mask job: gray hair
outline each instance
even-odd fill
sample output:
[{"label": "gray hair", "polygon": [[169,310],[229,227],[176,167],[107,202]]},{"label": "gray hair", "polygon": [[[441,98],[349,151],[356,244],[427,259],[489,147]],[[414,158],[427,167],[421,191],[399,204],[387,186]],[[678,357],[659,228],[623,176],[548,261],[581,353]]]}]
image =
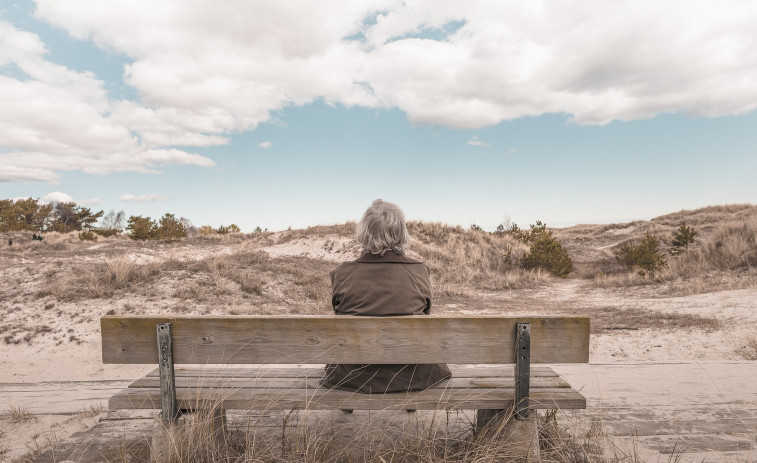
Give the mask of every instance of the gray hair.
[{"label": "gray hair", "polygon": [[403,211],[396,205],[377,198],[365,212],[357,227],[357,240],[363,247],[363,251],[369,251],[373,254],[383,255],[387,250],[391,250],[403,256],[409,237]]}]

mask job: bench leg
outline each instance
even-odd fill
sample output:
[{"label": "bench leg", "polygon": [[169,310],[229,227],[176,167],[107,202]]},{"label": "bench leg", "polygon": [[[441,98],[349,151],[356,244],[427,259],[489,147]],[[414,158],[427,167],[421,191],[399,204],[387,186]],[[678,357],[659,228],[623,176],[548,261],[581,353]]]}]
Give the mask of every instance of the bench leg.
[{"label": "bench leg", "polygon": [[227,445],[228,441],[228,436],[226,412],[223,408],[218,407],[211,410],[208,418],[209,422],[209,435],[216,441],[218,445]]},{"label": "bench leg", "polygon": [[186,437],[184,433],[185,429],[184,424],[185,418],[179,418],[176,420],[167,422],[162,419],[162,417],[158,417],[155,422],[150,447],[150,461],[158,463],[172,461],[176,460],[176,455],[181,453],[180,449],[185,445]]},{"label": "bench leg", "polygon": [[530,417],[519,420],[516,420],[512,410],[503,410],[481,409],[477,411],[475,433],[477,438],[484,439],[496,437],[511,443],[515,456],[521,457],[530,462],[538,462],[540,458],[538,432],[536,413],[531,413]]},{"label": "bench leg", "polygon": [[228,449],[229,437],[227,426],[226,411],[220,407],[215,407],[209,410],[186,411],[180,418],[172,422],[166,422],[159,418],[156,421],[150,447],[152,461],[156,463],[181,460],[181,456],[190,453],[213,455],[220,451],[219,455],[224,455]]}]

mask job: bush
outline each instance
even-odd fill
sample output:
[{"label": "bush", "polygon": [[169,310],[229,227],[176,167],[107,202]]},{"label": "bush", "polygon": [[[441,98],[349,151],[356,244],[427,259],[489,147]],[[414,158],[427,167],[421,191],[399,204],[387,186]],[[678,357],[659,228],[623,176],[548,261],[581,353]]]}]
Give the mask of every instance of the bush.
[{"label": "bush", "polygon": [[573,263],[567,252],[560,242],[554,237],[552,231],[546,229],[546,225],[537,220],[536,225],[531,225],[531,232],[523,232],[517,229],[517,225],[513,225],[514,229],[513,234],[526,243],[530,244],[530,252],[524,255],[521,260],[522,266],[527,269],[533,269],[540,268],[546,270],[555,276],[564,278],[573,271]]},{"label": "bush", "polygon": [[98,235],[105,237],[108,237],[116,235],[121,233],[121,229],[114,229],[111,228],[107,229],[93,229],[92,231]]},{"label": "bush", "polygon": [[638,245],[631,242],[623,243],[620,248],[616,249],[614,252],[616,259],[629,268],[637,267],[645,271],[651,272],[656,270],[665,266],[666,262],[664,256],[660,251],[660,243],[657,237],[650,232],[646,232]]},{"label": "bush", "polygon": [[93,231],[89,230],[84,230],[86,231],[80,232],[78,236],[81,241],[97,241],[97,236]]},{"label": "bush", "polygon": [[187,236],[186,229],[180,220],[176,219],[174,214],[167,213],[159,220],[159,225],[155,230],[155,235],[157,239],[162,240],[173,241]]},{"label": "bush", "polygon": [[687,251],[689,244],[694,243],[694,239],[697,233],[692,227],[688,227],[685,222],[682,222],[678,229],[673,234],[672,244],[675,248],[670,252],[673,254],[679,254]]},{"label": "bush", "polygon": [[129,233],[130,238],[136,240],[143,240],[154,239],[156,236],[156,229],[157,227],[155,223],[150,217],[134,216],[130,216],[128,220],[126,229]]},{"label": "bush", "polygon": [[216,230],[212,228],[212,227],[208,225],[204,225],[197,229],[197,233],[201,236],[207,236],[212,235],[216,233]]}]

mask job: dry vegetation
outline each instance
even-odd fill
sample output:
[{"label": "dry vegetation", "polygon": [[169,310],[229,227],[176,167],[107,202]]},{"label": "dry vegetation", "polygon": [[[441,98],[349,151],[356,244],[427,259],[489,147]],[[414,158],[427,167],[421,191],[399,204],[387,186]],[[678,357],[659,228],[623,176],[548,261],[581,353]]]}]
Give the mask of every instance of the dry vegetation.
[{"label": "dry vegetation", "polygon": [[[82,335],[74,326],[95,322],[104,313],[138,314],[163,312],[209,314],[313,314],[330,312],[329,272],[338,262],[353,259],[360,250],[350,241],[355,232],[355,223],[273,232],[199,235],[177,243],[135,242],[123,236],[103,237],[96,243],[81,242],[75,234],[46,233],[44,242],[31,241],[27,234],[15,233],[14,245],[0,248],[4,284],[0,289],[0,340],[5,344],[28,344],[42,336],[52,336],[58,344],[82,342]],[[605,289],[647,287],[656,295],[679,295],[757,286],[757,207],[746,205],[718,206],[666,215],[650,221],[608,225],[581,225],[555,231],[576,264],[573,276]],[[509,234],[471,230],[435,223],[410,222],[411,252],[430,266],[437,308],[465,301],[469,306],[494,307],[503,291],[530,290],[552,286],[556,280],[543,270],[524,270],[519,262],[529,247]],[[664,252],[670,252],[673,230],[684,221],[699,232],[695,243],[683,254],[667,257],[667,266],[653,273],[628,270],[616,261],[612,250],[649,232],[660,238]],[[596,332],[615,329],[674,328],[712,329],[718,325],[714,318],[692,315],[658,314],[650,318],[641,310],[588,307]],[[38,306],[39,315],[32,324],[20,313],[30,304]],[[94,305],[102,310],[78,310],[81,305]],[[315,255],[299,249],[318,251]]]},{"label": "dry vegetation", "polygon": [[[521,437],[510,434],[503,421],[474,433],[469,422],[461,428],[450,424],[451,416],[458,412],[434,412],[407,414],[403,411],[380,410],[359,424],[352,422],[339,422],[338,418],[315,418],[305,410],[283,414],[280,424],[267,428],[254,418],[234,422],[227,435],[211,431],[212,418],[207,413],[198,413],[182,418],[182,425],[168,432],[163,431],[163,445],[153,446],[153,455],[158,462],[232,462],[237,463],[260,462],[282,463],[299,462],[348,463],[426,462],[431,463],[462,462],[469,463],[526,462],[529,442],[520,441]],[[629,461],[628,456],[612,448],[601,426],[596,423],[578,426],[582,431],[579,437],[566,428],[558,425],[556,417],[559,411],[555,410],[536,416],[539,432],[541,462],[614,462]]]},{"label": "dry vegetation", "polygon": [[[329,271],[340,262],[353,259],[360,250],[350,241],[356,229],[353,223],[271,233],[200,235],[174,243],[136,242],[122,236],[102,237],[95,243],[81,242],[76,234],[47,233],[43,242],[34,242],[25,234],[13,232],[14,246],[0,246],[0,266],[4,283],[0,288],[0,345],[15,349],[52,341],[52,345],[91,345],[99,317],[106,314],[147,314],[170,313],[215,314],[330,314]],[[434,223],[410,222],[411,254],[424,260],[431,269],[436,311],[470,313],[477,311],[560,313],[584,313],[592,317],[592,334],[607,337],[637,332],[670,333],[675,340],[690,333],[713,333],[724,327],[718,313],[688,312],[673,303],[663,310],[650,310],[645,299],[704,293],[720,290],[757,287],[757,206],[733,205],[678,212],[647,221],[608,225],[583,225],[554,231],[576,264],[569,281],[555,278],[545,272],[524,270],[518,263],[529,247],[507,234],[497,234]],[[335,438],[344,432],[338,425],[311,427],[301,420],[283,446],[264,445],[251,427],[236,433],[230,445],[219,448],[202,436],[203,426],[190,427],[177,449],[180,461],[288,462],[293,461],[363,461],[485,462],[507,460],[511,449],[501,440],[438,435],[427,423],[420,433],[395,435],[375,422],[368,422],[346,446]],[[594,461],[634,461],[635,456],[609,447],[600,426],[562,428],[549,416],[541,423],[542,455],[545,461],[583,462]],[[625,243],[637,240],[648,231],[660,238],[668,266],[645,275],[617,263],[613,251]],[[672,232],[684,221],[698,232],[696,241],[685,253],[670,256]],[[744,359],[757,360],[757,330],[733,342],[732,354]],[[4,413],[3,420],[21,422],[34,417],[18,406]],[[81,416],[96,416],[101,409],[82,410]]]},{"label": "dry vegetation", "polygon": [[[676,295],[693,294],[720,290],[753,287],[757,285],[757,207],[750,205],[710,206],[692,211],[684,211],[659,217],[652,220],[610,225],[582,225],[556,231],[557,235],[565,244],[577,265],[577,276],[594,279],[597,285],[603,287],[617,287],[647,285],[661,285],[661,293]],[[660,239],[667,262],[665,267],[651,274],[643,274],[634,270],[630,271],[618,263],[612,252],[625,243],[637,240],[647,231]],[[671,255],[673,232],[683,221],[698,232],[696,240],[688,251],[677,255]]]}]

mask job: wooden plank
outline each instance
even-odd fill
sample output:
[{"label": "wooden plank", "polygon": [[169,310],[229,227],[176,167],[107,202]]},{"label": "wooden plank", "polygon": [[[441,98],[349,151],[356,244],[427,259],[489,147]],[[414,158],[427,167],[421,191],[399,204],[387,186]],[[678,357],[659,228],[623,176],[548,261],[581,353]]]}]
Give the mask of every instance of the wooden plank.
[{"label": "wooden plank", "polygon": [[[177,400],[180,409],[196,409],[209,408],[217,404],[228,410],[239,409],[265,410],[274,409],[288,410],[295,409],[353,409],[360,410],[415,409],[427,410],[436,409],[506,409],[512,405],[514,398],[514,388],[479,389],[453,389],[433,388],[418,392],[383,394],[362,394],[336,390],[314,389],[278,389],[260,390],[238,389],[216,389],[211,391],[177,388]],[[532,409],[582,409],[586,407],[585,397],[571,388],[543,388],[532,391],[530,398]],[[155,409],[160,407],[160,391],[156,389],[134,389],[123,390],[109,400],[109,409]]]},{"label": "wooden plank", "polygon": [[518,421],[527,418],[529,414],[530,367],[530,333],[531,329],[529,323],[516,323],[516,330],[515,379],[515,416]]},{"label": "wooden plank", "polygon": [[172,328],[171,323],[160,323],[156,325],[157,342],[159,362],[159,385],[161,393],[162,415],[162,420],[164,424],[175,423],[178,417],[178,412],[176,398],[176,390],[174,372],[174,367],[172,345]]},{"label": "wooden plank", "polygon": [[[177,377],[176,382],[176,387],[185,388],[195,388],[199,387],[211,389],[216,388],[281,389],[289,388],[294,389],[313,389],[321,387],[319,375],[308,378],[229,378],[207,377]],[[488,377],[484,378],[458,378],[454,377],[443,382],[443,387],[456,389],[471,388],[490,388],[513,387],[514,381],[513,377],[505,378]],[[571,387],[562,377],[551,376],[549,377],[535,377],[530,384],[532,388],[548,387],[552,388]],[[133,382],[129,387],[134,388],[156,388],[160,386],[159,378],[151,377],[144,377]]]},{"label": "wooden plank", "polygon": [[[320,377],[323,373],[323,367],[308,368],[296,367],[273,367],[268,364],[255,367],[241,366],[215,367],[175,367],[175,374],[177,378],[183,376],[214,377],[243,378],[283,378]],[[449,367],[454,377],[468,377],[472,378],[487,377],[514,377],[513,365],[491,366],[480,366],[474,367],[451,364]],[[558,376],[551,367],[543,366],[531,367],[531,377]],[[154,369],[145,376],[149,377],[159,377],[158,369]]]},{"label": "wooden plank", "polygon": [[101,318],[103,363],[148,364],[157,362],[157,350],[152,333],[156,324],[169,322],[173,323],[174,361],[179,364],[237,364],[358,363],[391,364],[414,363],[511,363],[514,357],[515,322],[531,323],[532,346],[531,363],[587,363],[589,354],[589,318],[584,316],[527,317],[497,316],[436,316],[364,317],[332,316],[184,316],[180,317],[108,316]]}]

